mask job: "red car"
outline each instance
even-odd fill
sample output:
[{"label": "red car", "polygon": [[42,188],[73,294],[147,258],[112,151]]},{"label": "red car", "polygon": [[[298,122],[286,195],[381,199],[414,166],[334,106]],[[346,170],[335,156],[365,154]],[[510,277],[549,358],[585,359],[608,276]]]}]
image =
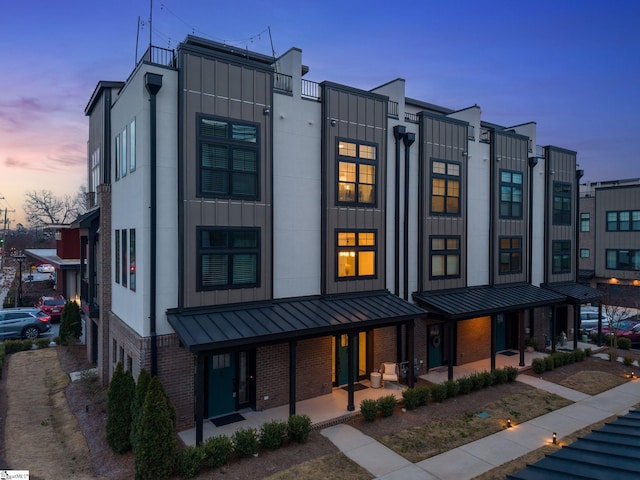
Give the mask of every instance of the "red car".
[{"label": "red car", "polygon": [[56,321],[60,322],[61,312],[65,305],[66,301],[63,295],[57,295],[55,296],[41,296],[35,306],[43,311],[50,316],[52,322]]},{"label": "red car", "polygon": [[615,333],[618,338],[627,338],[632,341],[632,345],[640,344],[640,324],[637,317],[631,317],[615,323],[614,328],[607,326],[602,329],[603,334],[610,334]]}]

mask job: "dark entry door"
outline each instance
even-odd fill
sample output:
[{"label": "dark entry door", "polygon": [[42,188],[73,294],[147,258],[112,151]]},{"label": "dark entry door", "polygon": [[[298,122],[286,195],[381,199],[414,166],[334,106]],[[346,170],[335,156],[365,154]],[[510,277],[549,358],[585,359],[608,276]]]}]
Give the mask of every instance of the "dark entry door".
[{"label": "dark entry door", "polygon": [[428,349],[428,368],[433,368],[441,366],[443,363],[443,344],[444,346],[443,337],[444,329],[442,324],[437,325],[430,325],[428,331],[429,333],[427,351]]},{"label": "dark entry door", "polygon": [[501,314],[498,314],[496,320],[496,351],[499,352],[507,349],[507,331],[505,315]]},{"label": "dark entry door", "polygon": [[[344,385],[348,383],[348,336],[347,334],[336,337],[337,361],[337,371],[338,369],[337,382],[338,385]],[[359,344],[358,339],[356,339],[354,348],[354,378],[357,380],[359,373],[357,368],[355,368],[358,364],[359,352]]]},{"label": "dark entry door", "polygon": [[216,417],[236,410],[236,367],[235,354],[231,353],[212,355],[209,362],[207,412],[207,417]]}]

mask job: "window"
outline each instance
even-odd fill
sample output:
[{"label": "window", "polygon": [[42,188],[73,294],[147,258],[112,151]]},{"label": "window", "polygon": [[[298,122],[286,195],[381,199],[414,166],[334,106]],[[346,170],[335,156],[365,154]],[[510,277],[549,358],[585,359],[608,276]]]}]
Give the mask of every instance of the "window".
[{"label": "window", "polygon": [[460,276],[460,236],[454,237],[430,237],[430,244],[431,250],[430,254],[431,264],[431,278],[456,278]]},{"label": "window", "polygon": [[571,192],[572,188],[570,183],[560,182],[553,182],[553,225],[571,225],[571,209],[572,197]]},{"label": "window", "polygon": [[345,141],[338,141],[338,184],[337,203],[371,206],[376,204],[376,184],[377,146]]},{"label": "window", "polygon": [[122,148],[121,155],[121,176],[124,177],[127,175],[128,169],[128,160],[127,149],[128,145],[127,136],[127,128],[125,127],[121,134],[121,150]]},{"label": "window", "polygon": [[128,147],[129,155],[129,169],[132,173],[136,168],[136,123],[134,118],[129,125],[129,149]]},{"label": "window", "polygon": [[122,274],[121,280],[122,282],[122,286],[126,287],[127,285],[128,270],[127,266],[127,230],[122,228],[121,235],[122,239],[121,243],[121,247],[122,253],[121,251]]},{"label": "window", "polygon": [[199,195],[205,197],[249,199],[258,199],[259,151],[258,125],[207,117],[199,117],[199,145],[200,159],[199,182]]},{"label": "window", "polygon": [[523,204],[523,174],[520,172],[501,170],[500,175],[500,218],[513,218],[518,219],[522,218]]},{"label": "window", "polygon": [[590,213],[586,212],[587,213],[580,213],[580,231],[583,232],[589,232],[590,230]]},{"label": "window", "polygon": [[120,230],[115,230],[115,274],[114,276],[116,283],[120,283]]},{"label": "window", "polygon": [[116,182],[120,178],[121,168],[121,149],[120,144],[121,146],[121,139],[119,134],[115,138],[114,154],[115,156],[115,176]]},{"label": "window", "polygon": [[129,287],[132,291],[136,290],[136,233],[135,229],[130,229],[129,232]]},{"label": "window", "polygon": [[500,242],[499,257],[500,261],[499,268],[499,274],[505,274],[518,273],[522,272],[522,237],[501,237],[499,241]]},{"label": "window", "polygon": [[91,154],[90,165],[90,174],[89,179],[90,183],[89,188],[89,192],[92,197],[91,204],[93,207],[97,202],[97,188],[100,183],[100,148],[98,148]]},{"label": "window", "polygon": [[561,241],[553,241],[552,246],[552,273],[556,274],[569,273],[571,272],[571,242],[567,240],[563,240]]},{"label": "window", "polygon": [[606,249],[606,269],[640,271],[640,250],[620,249]]},{"label": "window", "polygon": [[456,215],[460,215],[460,164],[458,163],[439,160],[433,160],[431,167],[431,179],[432,183],[431,202],[431,213],[435,214]]},{"label": "window", "polygon": [[337,275],[339,279],[350,279],[368,277],[370,278],[376,276],[376,233],[373,231],[337,231]]},{"label": "window", "polygon": [[117,355],[118,349],[117,351],[118,345],[116,339],[112,339],[112,361],[114,364],[117,363],[118,359]]},{"label": "window", "polygon": [[214,228],[200,227],[198,234],[199,267],[198,290],[207,290],[254,287],[259,286],[259,249],[260,241],[259,228]]},{"label": "window", "polygon": [[607,231],[640,231],[640,210],[636,210],[632,211],[607,211]]},{"label": "window", "polygon": [[580,251],[580,257],[583,258],[590,258],[590,249],[586,248],[581,248]]}]

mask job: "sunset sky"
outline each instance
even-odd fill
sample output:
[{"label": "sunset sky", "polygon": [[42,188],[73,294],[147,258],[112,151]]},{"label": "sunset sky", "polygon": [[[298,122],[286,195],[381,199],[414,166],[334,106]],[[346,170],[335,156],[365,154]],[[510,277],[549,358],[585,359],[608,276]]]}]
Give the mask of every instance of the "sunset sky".
[{"label": "sunset sky", "polygon": [[577,151],[585,182],[640,177],[640,157],[638,153],[640,98],[640,3],[636,0],[540,0],[527,3],[515,0],[469,1],[315,1],[268,1],[223,2],[212,0],[59,0],[5,1],[0,2],[0,38],[2,66],[0,77],[0,209],[8,208],[12,226],[24,220],[23,204],[26,191],[50,189],[59,195],[75,195],[86,181],[86,152],[88,121],[83,112],[98,80],[125,80],[150,41],[149,12],[153,2],[152,44],[173,49],[188,33],[277,56],[295,46],[303,51],[303,62],[311,68],[306,78],[315,81],[327,80],[368,90],[399,77],[406,79],[407,96],[455,109],[479,104],[484,120],[506,126],[536,121],[539,145],[554,145]]}]

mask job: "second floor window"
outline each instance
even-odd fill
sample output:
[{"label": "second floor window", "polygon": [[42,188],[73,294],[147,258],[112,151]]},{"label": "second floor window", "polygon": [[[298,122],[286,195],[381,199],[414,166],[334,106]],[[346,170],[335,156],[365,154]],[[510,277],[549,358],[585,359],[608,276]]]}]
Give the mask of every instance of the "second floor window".
[{"label": "second floor window", "polygon": [[510,218],[521,219],[523,208],[523,174],[519,172],[503,170],[500,173],[500,218]]},{"label": "second floor window", "polygon": [[580,231],[583,232],[589,232],[590,230],[590,213],[586,212],[582,213],[580,213]]},{"label": "second floor window", "polygon": [[441,160],[433,160],[431,166],[431,181],[432,185],[431,198],[431,214],[460,215],[460,187],[461,181],[460,168],[460,164],[456,162],[449,162]]},{"label": "second floor window", "polygon": [[338,141],[338,185],[337,200],[338,204],[352,204],[366,206],[375,206],[376,198],[377,146],[347,141]]},{"label": "second floor window", "polygon": [[431,278],[458,278],[460,275],[460,236],[453,237],[430,237],[430,244]]},{"label": "second floor window", "polygon": [[571,225],[571,205],[572,201],[571,184],[563,182],[553,182],[553,225]]},{"label": "second floor window", "polygon": [[132,291],[136,290],[136,229],[130,229],[129,232],[129,287]]},{"label": "second floor window", "polygon": [[200,227],[198,233],[198,290],[207,290],[254,287],[259,285],[259,263],[260,241],[259,228],[212,228]]},{"label": "second floor window", "polygon": [[558,241],[553,241],[552,246],[552,273],[556,274],[571,273],[571,242],[567,240],[560,240]]},{"label": "second floor window", "polygon": [[613,270],[623,270],[640,271],[640,250],[622,249],[606,249],[606,268]]},{"label": "second floor window", "polygon": [[590,258],[590,249],[586,248],[581,248],[580,251],[580,257],[583,258]]},{"label": "second floor window", "polygon": [[632,211],[607,211],[607,231],[640,231],[640,210],[636,210]]},{"label": "second floor window", "polygon": [[198,131],[199,139],[199,178],[198,195],[205,197],[251,199],[255,200],[259,198],[258,184],[259,174],[259,144],[258,125],[223,119],[203,117],[198,117],[199,125]]},{"label": "second floor window", "polygon": [[518,273],[522,272],[522,241],[521,237],[500,237],[500,243],[499,256],[500,260],[499,269],[499,273],[502,274]]},{"label": "second floor window", "polygon": [[342,279],[372,277],[376,276],[376,233],[372,231],[337,231],[337,278]]}]

